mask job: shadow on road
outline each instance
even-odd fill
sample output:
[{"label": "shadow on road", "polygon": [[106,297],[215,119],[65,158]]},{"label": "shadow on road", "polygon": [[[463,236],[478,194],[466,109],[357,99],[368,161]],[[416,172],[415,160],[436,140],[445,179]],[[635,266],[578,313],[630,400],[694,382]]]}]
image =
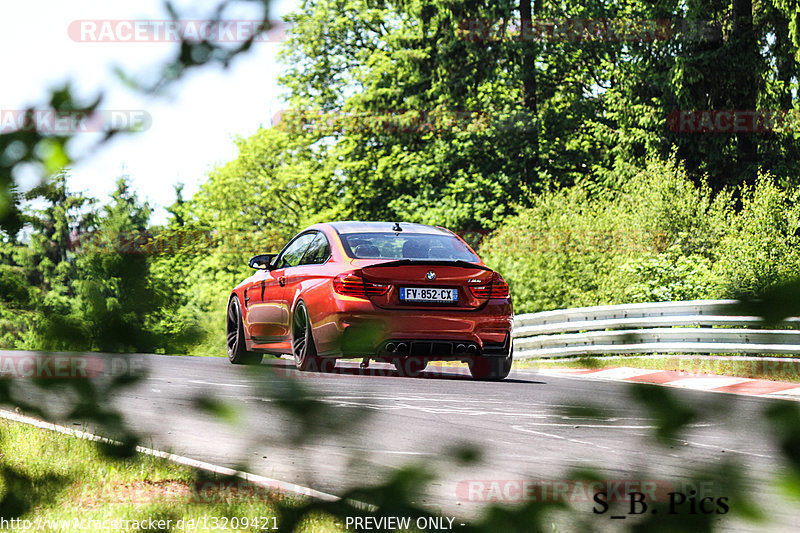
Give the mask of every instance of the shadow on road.
[{"label": "shadow on road", "polygon": [[[279,376],[297,378],[330,378],[358,376],[363,377],[404,377],[408,378],[474,381],[466,367],[452,367],[428,366],[425,371],[418,375],[406,375],[398,371],[393,365],[386,363],[371,363],[369,368],[364,369],[360,368],[359,362],[338,360],[334,370],[329,372],[308,371],[303,373],[297,369],[292,361],[284,359],[267,360],[261,365],[269,368],[275,374]],[[546,384],[541,381],[509,377],[499,383]]]}]

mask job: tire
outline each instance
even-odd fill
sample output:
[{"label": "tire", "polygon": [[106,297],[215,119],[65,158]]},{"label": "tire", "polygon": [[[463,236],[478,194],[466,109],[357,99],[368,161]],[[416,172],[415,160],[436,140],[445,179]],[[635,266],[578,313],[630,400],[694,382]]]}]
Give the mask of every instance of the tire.
[{"label": "tire", "polygon": [[417,377],[421,375],[427,366],[427,362],[421,359],[411,358],[397,358],[392,361],[395,367],[400,375],[406,377]]},{"label": "tire", "polygon": [[226,343],[229,360],[232,364],[257,365],[261,363],[263,356],[261,353],[247,351],[243,328],[242,315],[238,298],[234,296],[230,298],[227,311],[226,328]]},{"label": "tire", "polygon": [[469,369],[473,379],[489,381],[499,381],[505,379],[509,374],[511,370],[513,361],[513,343],[509,342],[508,352],[506,356],[494,356],[490,357],[484,356],[475,356],[469,363]]},{"label": "tire", "polygon": [[292,352],[297,369],[301,371],[311,371],[332,372],[335,367],[335,360],[331,359],[318,357],[317,354],[307,308],[303,301],[299,301],[295,309],[292,321]]}]

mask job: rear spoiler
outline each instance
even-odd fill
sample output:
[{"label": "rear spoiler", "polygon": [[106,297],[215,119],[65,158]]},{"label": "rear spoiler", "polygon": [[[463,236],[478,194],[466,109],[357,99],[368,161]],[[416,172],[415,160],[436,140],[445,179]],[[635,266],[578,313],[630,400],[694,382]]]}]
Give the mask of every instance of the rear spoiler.
[{"label": "rear spoiler", "polygon": [[362,267],[360,268],[390,267],[394,266],[415,265],[444,266],[454,266],[480,269],[488,271],[492,271],[493,270],[483,265],[459,260],[454,261],[446,260],[435,260],[413,259],[403,259],[401,260],[391,261],[384,263],[377,263]]}]

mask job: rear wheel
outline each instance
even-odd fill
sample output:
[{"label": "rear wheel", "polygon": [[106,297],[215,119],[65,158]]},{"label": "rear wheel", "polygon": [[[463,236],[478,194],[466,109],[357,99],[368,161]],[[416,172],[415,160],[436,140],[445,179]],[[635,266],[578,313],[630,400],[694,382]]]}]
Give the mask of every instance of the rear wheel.
[{"label": "rear wheel", "polygon": [[394,359],[393,363],[398,372],[401,376],[414,377],[419,377],[425,369],[428,362],[421,359],[411,358],[400,358],[398,359]]},{"label": "rear wheel", "polygon": [[226,340],[227,350],[230,362],[234,364],[256,365],[261,363],[263,355],[260,353],[247,351],[244,335],[241,308],[237,297],[233,296],[229,301],[227,312],[226,329]]},{"label": "rear wheel", "polygon": [[509,374],[511,370],[513,359],[513,343],[509,341],[508,352],[506,356],[476,356],[469,361],[469,369],[473,378],[478,380],[497,381],[505,379]]},{"label": "rear wheel", "polygon": [[506,358],[478,356],[469,361],[469,369],[472,376],[475,380],[497,381],[505,379],[510,372],[511,368],[510,362],[506,362]]},{"label": "rear wheel", "polygon": [[296,367],[302,371],[309,371],[332,372],[335,368],[336,361],[333,359],[318,357],[317,354],[312,332],[307,307],[301,300],[296,307],[292,323],[292,350]]}]

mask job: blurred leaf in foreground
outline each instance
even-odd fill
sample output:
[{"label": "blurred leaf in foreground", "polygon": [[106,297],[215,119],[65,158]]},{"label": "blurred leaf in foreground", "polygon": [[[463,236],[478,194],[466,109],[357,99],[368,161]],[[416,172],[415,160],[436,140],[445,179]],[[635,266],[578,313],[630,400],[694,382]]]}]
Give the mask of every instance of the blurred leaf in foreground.
[{"label": "blurred leaf in foreground", "polygon": [[664,444],[677,437],[686,426],[696,420],[698,415],[696,411],[681,401],[673,394],[665,388],[660,386],[636,384],[632,386],[632,395],[647,411],[649,416],[653,417],[657,428],[654,435],[658,441]]}]

